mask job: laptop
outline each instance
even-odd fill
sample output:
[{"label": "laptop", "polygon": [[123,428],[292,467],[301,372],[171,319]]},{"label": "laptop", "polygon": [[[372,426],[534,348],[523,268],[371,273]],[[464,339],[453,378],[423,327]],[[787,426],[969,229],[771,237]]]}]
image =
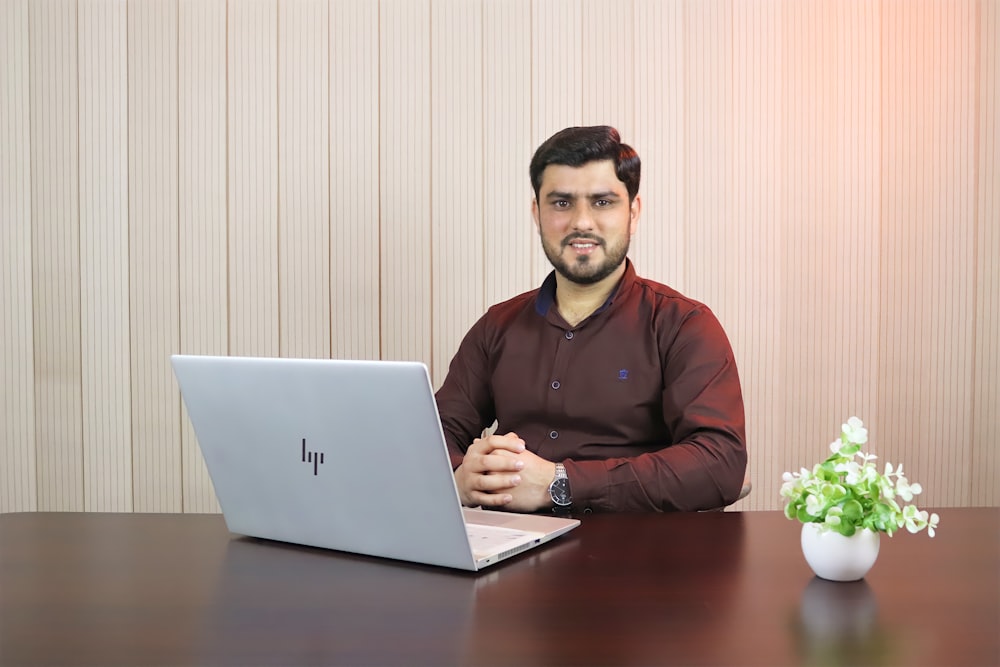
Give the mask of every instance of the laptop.
[{"label": "laptop", "polygon": [[579,525],[577,519],[465,508],[460,503],[427,368],[420,362],[337,360],[172,355],[172,366],[229,531],[242,535],[418,563],[476,571],[554,539]]}]

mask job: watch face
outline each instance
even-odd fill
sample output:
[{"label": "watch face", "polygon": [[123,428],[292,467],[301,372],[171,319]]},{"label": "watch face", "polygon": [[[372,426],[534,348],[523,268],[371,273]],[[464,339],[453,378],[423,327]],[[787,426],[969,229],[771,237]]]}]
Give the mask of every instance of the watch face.
[{"label": "watch face", "polygon": [[572,500],[569,487],[569,480],[565,478],[557,478],[552,483],[549,488],[551,498],[554,504],[561,506],[567,506],[571,504]]}]

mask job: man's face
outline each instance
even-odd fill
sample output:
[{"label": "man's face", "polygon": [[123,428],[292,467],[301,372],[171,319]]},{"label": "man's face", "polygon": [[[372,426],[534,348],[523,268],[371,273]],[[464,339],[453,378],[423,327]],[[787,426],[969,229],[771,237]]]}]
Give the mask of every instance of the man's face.
[{"label": "man's face", "polygon": [[612,160],[590,162],[578,167],[562,165],[548,165],[543,172],[537,200],[533,202],[532,211],[546,256],[559,274],[571,281],[583,285],[596,283],[615,273],[624,261],[639,218],[640,202],[638,195],[630,204],[625,184],[617,178]]}]

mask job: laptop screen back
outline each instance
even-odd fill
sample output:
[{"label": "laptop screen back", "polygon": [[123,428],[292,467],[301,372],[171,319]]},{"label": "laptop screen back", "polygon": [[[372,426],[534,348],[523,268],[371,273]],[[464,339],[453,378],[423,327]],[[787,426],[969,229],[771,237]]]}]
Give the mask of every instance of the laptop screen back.
[{"label": "laptop screen back", "polygon": [[171,360],[226,521],[231,532],[270,539],[464,569],[474,566],[426,366],[416,362],[317,360],[174,355]]}]

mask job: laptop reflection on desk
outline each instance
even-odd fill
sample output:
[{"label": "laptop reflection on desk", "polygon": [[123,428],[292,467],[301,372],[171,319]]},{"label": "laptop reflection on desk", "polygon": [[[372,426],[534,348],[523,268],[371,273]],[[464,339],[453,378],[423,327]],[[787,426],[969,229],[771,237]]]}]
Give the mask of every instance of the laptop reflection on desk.
[{"label": "laptop reflection on desk", "polygon": [[479,570],[550,541],[580,525],[575,519],[468,509],[461,506],[426,365],[418,362],[325,360],[174,355],[170,359],[229,531],[242,535],[465,570]]}]

